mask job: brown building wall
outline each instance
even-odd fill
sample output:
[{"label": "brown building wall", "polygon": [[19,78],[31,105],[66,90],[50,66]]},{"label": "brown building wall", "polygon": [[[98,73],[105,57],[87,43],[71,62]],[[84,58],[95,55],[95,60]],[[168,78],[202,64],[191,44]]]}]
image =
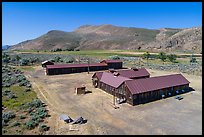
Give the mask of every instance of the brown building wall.
[{"label": "brown building wall", "polygon": [[[133,99],[129,100],[129,102],[128,103],[132,105],[136,105],[146,103],[157,100],[162,99],[162,95],[164,95],[164,99],[165,98],[173,96],[187,92],[187,89],[188,89],[189,85],[189,84],[185,85],[182,85],[174,87],[167,88],[163,89],[159,89],[159,90],[152,91],[136,94],[133,95]],[[182,88],[183,89],[185,89],[185,90],[185,92],[182,92]],[[179,92],[180,93],[176,93],[177,89]],[[186,90],[185,88],[187,88]],[[172,94],[169,94],[170,93]]]},{"label": "brown building wall", "polygon": [[[46,68],[47,75],[55,75],[64,74],[77,73],[84,72],[88,72],[88,67],[75,67],[73,68],[58,68],[50,69]],[[108,68],[108,66],[91,66],[90,68],[89,66],[89,71],[94,71],[103,70],[107,70]]]}]

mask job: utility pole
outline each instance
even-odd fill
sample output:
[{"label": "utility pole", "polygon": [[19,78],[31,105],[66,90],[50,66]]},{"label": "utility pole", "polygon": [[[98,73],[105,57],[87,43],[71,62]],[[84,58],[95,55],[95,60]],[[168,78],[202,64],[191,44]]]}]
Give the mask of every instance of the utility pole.
[{"label": "utility pole", "polygon": [[113,94],[113,104],[115,108],[115,94],[114,89],[112,90]]},{"label": "utility pole", "polygon": [[80,54],[79,56],[79,59],[78,60],[80,65]]},{"label": "utility pole", "polygon": [[89,71],[89,66],[90,62],[88,57],[88,75],[90,70]]}]

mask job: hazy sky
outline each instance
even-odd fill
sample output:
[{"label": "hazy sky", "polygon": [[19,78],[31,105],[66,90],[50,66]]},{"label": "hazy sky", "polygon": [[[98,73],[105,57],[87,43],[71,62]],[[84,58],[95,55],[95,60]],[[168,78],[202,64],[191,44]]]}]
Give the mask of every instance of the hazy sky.
[{"label": "hazy sky", "polygon": [[46,33],[51,30],[73,31],[77,28],[82,25],[95,25],[110,24],[118,26],[133,27],[154,29],[165,28],[186,28],[193,27],[202,26],[202,2],[126,2],[128,3],[120,2],[3,2],[2,5],[2,45],[12,45],[29,39],[33,39],[38,37]]}]

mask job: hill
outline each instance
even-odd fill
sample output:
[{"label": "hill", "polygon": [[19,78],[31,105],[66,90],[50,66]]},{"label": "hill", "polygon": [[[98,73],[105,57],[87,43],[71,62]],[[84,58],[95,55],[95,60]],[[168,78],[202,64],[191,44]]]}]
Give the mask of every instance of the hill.
[{"label": "hill", "polygon": [[8,45],[2,45],[2,50],[6,50],[11,46]]},{"label": "hill", "polygon": [[201,27],[196,27],[192,28],[182,29],[164,28],[157,30],[129,27],[122,27],[110,25],[100,25],[96,26],[90,25],[85,25],[78,28],[72,32],[66,32],[57,30],[53,30],[35,39],[22,42],[11,47],[10,50],[53,50],[59,48],[65,50],[78,49],[82,50],[99,49],[120,49],[135,50],[140,49],[138,50],[161,51],[167,51],[165,50],[178,51],[176,50],[182,51],[184,50],[189,51],[193,50],[194,53],[202,53],[202,32]]}]

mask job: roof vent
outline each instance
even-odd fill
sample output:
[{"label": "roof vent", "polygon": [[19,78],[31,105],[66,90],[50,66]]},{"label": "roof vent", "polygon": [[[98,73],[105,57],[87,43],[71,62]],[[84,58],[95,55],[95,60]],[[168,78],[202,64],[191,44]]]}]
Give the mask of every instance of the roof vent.
[{"label": "roof vent", "polygon": [[109,72],[113,73],[117,71],[112,68],[108,70],[110,71]]},{"label": "roof vent", "polygon": [[138,71],[138,68],[132,67],[134,68],[130,68],[133,69],[131,70]]},{"label": "roof vent", "polygon": [[115,76],[119,76],[119,73],[118,72],[114,72],[113,75]]}]

